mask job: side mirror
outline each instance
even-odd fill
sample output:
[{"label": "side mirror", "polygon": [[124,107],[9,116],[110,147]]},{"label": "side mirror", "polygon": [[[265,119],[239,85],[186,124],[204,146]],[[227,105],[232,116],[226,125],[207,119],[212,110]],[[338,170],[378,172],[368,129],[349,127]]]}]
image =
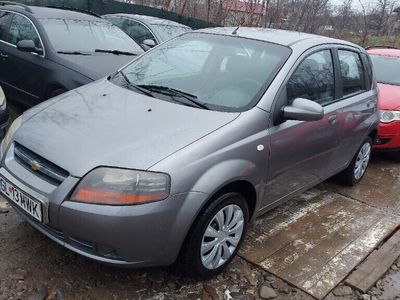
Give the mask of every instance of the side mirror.
[{"label": "side mirror", "polygon": [[319,104],[313,101],[307,99],[301,98],[296,98],[291,105],[283,107],[283,115],[285,119],[304,121],[316,121],[321,120],[324,116],[324,111],[323,107]]},{"label": "side mirror", "polygon": [[145,39],[142,43],[147,46],[151,48],[152,48],[156,46],[156,42],[154,40],[150,39]]},{"label": "side mirror", "polygon": [[147,39],[143,41],[141,45],[144,50],[147,51],[156,46],[156,42],[154,40],[150,39]]},{"label": "side mirror", "polygon": [[37,48],[33,40],[21,40],[16,45],[18,50],[25,52],[31,52],[39,54],[43,54],[43,50],[41,48]]}]

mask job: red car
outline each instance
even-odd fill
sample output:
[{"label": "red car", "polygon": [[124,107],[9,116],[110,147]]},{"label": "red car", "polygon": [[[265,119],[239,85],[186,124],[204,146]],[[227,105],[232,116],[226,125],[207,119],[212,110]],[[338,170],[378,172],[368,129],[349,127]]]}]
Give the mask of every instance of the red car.
[{"label": "red car", "polygon": [[375,147],[376,149],[389,150],[395,152],[400,159],[400,49],[384,48],[368,48],[367,50],[373,63],[376,81],[377,80],[380,92],[379,99],[380,119],[381,120]]}]

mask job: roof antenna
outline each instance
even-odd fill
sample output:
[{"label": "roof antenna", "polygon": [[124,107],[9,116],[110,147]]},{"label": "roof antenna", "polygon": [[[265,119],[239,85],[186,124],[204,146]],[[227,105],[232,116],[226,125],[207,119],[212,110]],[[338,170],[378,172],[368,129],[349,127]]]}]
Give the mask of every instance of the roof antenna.
[{"label": "roof antenna", "polygon": [[237,32],[241,26],[245,23],[245,19],[244,16],[243,16],[240,21],[239,25],[237,27],[232,33],[232,35],[236,35],[237,33]]}]

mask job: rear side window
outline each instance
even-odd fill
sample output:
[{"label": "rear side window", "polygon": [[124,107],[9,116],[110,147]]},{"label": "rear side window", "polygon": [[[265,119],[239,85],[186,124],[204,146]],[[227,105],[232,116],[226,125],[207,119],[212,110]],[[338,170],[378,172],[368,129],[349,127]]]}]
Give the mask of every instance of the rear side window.
[{"label": "rear side window", "polygon": [[12,16],[11,13],[2,11],[0,11],[0,38],[1,40],[5,40],[5,38],[7,30],[7,26]]},{"label": "rear side window", "polygon": [[314,101],[322,105],[328,105],[334,101],[334,90],[335,82],[334,77],[333,60],[330,50],[324,50],[310,55],[300,64],[287,83],[287,92],[289,104],[296,98],[303,98]]},{"label": "rear side window", "polygon": [[365,90],[364,83],[364,70],[362,62],[360,57],[358,53],[352,51],[344,50],[339,50],[338,52],[341,70],[342,81],[343,85],[343,96],[345,96],[359,92]]},{"label": "rear side window", "polygon": [[36,48],[42,48],[41,42],[39,37],[31,21],[24,17],[20,15],[14,15],[13,19],[10,25],[8,37],[7,41],[12,44],[16,45],[19,41],[24,40],[30,40],[34,41]]}]

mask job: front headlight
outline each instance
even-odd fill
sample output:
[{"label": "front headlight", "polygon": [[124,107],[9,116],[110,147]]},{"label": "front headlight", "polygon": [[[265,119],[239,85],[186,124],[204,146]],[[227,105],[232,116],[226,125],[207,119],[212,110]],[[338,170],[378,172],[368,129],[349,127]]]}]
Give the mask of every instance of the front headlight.
[{"label": "front headlight", "polygon": [[100,167],[92,171],[85,176],[77,186],[71,198],[71,201],[108,205],[128,205],[139,204],[163,200],[168,197],[169,191],[170,179],[168,175],[161,173],[123,169],[116,168]]},{"label": "front headlight", "polygon": [[15,133],[19,128],[22,124],[22,116],[19,116],[18,118],[14,120],[7,132],[3,140],[1,145],[1,149],[2,155],[4,155],[9,145],[13,139]]},{"label": "front headlight", "polygon": [[381,110],[380,110],[380,121],[383,123],[389,123],[395,121],[399,121],[400,119],[400,111]]}]

